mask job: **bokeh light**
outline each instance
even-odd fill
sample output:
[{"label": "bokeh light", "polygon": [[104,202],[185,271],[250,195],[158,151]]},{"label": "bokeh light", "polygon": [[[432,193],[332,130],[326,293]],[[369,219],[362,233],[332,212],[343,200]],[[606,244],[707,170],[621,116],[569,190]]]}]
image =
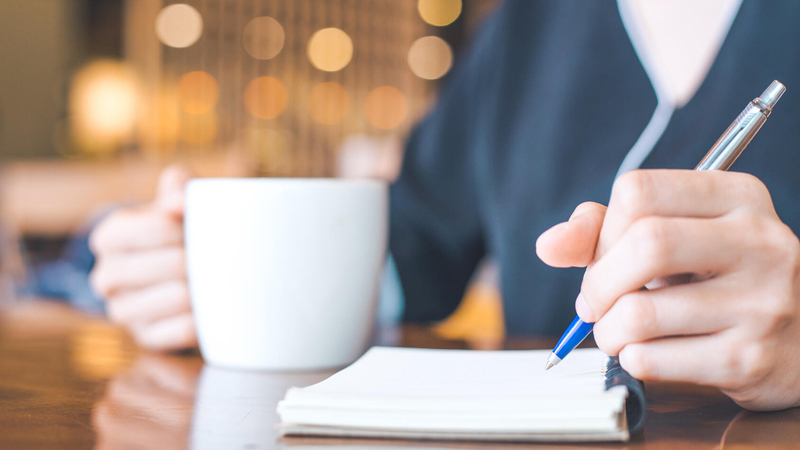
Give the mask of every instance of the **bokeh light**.
[{"label": "bokeh light", "polygon": [[365,105],[365,111],[367,119],[371,125],[381,129],[392,129],[398,126],[405,120],[408,110],[408,103],[404,94],[394,87],[390,86],[382,86],[373,90],[368,94]]},{"label": "bokeh light", "polygon": [[461,13],[462,9],[462,4],[461,0],[418,0],[418,10],[423,20],[430,25],[439,26],[445,26],[455,21]]},{"label": "bokeh light", "polygon": [[178,84],[178,94],[181,107],[186,113],[193,114],[203,114],[208,112],[215,107],[219,99],[219,85],[215,78],[209,74],[203,71],[194,71],[185,74],[180,77]]},{"label": "bokeh light", "polygon": [[286,109],[288,102],[288,94],[287,90],[281,81],[276,78],[268,76],[264,76],[255,79],[249,82],[245,90],[243,102],[246,110],[253,116],[260,119],[273,119],[281,115]]},{"label": "bokeh light", "polygon": [[180,125],[180,136],[183,143],[195,146],[204,146],[213,143],[218,135],[219,125],[219,116],[214,112],[210,112],[205,114],[198,114],[186,115],[182,117]]},{"label": "bokeh light", "polygon": [[337,28],[326,28],[317,31],[310,38],[307,51],[310,62],[317,68],[324,71],[333,72],[343,69],[352,60],[353,50],[352,39],[343,31]]},{"label": "bokeh light", "polygon": [[249,22],[244,31],[243,44],[247,53],[256,59],[265,60],[271,59],[278,55],[284,46],[285,36],[284,29],[277,20],[267,16],[258,17]]},{"label": "bokeh light", "polygon": [[119,62],[110,60],[100,60],[88,64],[75,75],[71,83],[69,107],[71,118],[71,133],[73,142],[82,150],[95,153],[104,153],[112,151],[129,140],[135,127],[138,105],[139,91],[134,74],[127,66]]},{"label": "bokeh light", "polygon": [[203,28],[203,22],[202,17],[198,11],[190,5],[184,4],[173,4],[162,9],[159,13],[156,19],[156,33],[160,41],[167,46],[178,48],[185,48],[190,46],[197,42],[202,34]]},{"label": "bokeh light", "polygon": [[450,69],[452,65],[453,55],[450,46],[443,40],[436,36],[428,36],[417,39],[409,49],[408,58],[408,64],[414,74],[422,79],[432,80],[440,78],[446,74]]},{"label": "bokeh light", "polygon": [[336,124],[342,122],[348,114],[350,105],[350,101],[348,92],[341,84],[334,82],[326,82],[315,85],[311,90],[309,94],[308,103],[309,112],[313,120],[319,123],[329,125]]}]

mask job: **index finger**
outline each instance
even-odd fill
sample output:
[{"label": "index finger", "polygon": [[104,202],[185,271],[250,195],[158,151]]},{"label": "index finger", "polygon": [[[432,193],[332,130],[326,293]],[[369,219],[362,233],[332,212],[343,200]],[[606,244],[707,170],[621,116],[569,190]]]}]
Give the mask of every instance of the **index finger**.
[{"label": "index finger", "polygon": [[633,222],[647,216],[700,218],[720,217],[741,208],[749,208],[766,213],[774,212],[769,192],[762,182],[752,175],[734,172],[681,170],[668,169],[652,170],[633,170],[618,178],[614,185],[595,254],[595,260],[603,256],[620,238]]},{"label": "index finger", "polygon": [[149,207],[133,209],[121,210],[114,213],[99,224],[92,233],[90,237],[90,247],[95,254],[108,254],[119,253],[170,246],[180,246],[183,242],[183,225],[181,220],[168,213]]}]

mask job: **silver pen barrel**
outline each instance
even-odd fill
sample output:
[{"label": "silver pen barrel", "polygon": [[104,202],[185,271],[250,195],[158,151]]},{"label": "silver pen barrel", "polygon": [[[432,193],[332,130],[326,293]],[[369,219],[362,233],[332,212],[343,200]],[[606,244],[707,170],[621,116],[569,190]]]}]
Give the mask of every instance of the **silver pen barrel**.
[{"label": "silver pen barrel", "polygon": [[694,170],[728,170],[764,124],[771,113],[773,108],[786,90],[783,84],[775,79],[761,95],[749,103],[713,146]]}]

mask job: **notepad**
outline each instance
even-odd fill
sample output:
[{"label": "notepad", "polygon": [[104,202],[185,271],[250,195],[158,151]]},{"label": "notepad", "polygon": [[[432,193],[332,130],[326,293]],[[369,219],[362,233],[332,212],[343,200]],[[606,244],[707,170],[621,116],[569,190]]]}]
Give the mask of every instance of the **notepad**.
[{"label": "notepad", "polygon": [[632,429],[638,428],[643,420],[644,402],[640,384],[624,372],[615,362],[596,349],[577,349],[550,371],[543,371],[549,350],[501,351],[441,350],[374,347],[353,364],[318,384],[303,388],[290,388],[277,410],[281,420],[280,431],[285,436],[314,436],[410,439],[506,441],[628,441]]}]

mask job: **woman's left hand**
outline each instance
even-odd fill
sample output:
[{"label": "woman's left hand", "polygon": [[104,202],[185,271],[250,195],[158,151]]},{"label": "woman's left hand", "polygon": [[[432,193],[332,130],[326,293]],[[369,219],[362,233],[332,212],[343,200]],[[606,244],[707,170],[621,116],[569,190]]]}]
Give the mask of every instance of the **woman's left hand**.
[{"label": "woman's left hand", "polygon": [[576,304],[577,313],[585,322],[595,322],[594,339],[605,354],[618,355],[622,366],[635,377],[645,380],[689,382],[717,387],[743,407],[756,410],[774,410],[800,405],[800,242],[792,230],[778,219],[766,186],[755,177],[741,173],[715,171],[661,170],[638,170],[625,174],[615,182],[608,208],[592,202],[579,205],[568,222],[559,224],[542,234],[537,243],[537,253],[544,262],[555,267],[588,266]]}]

